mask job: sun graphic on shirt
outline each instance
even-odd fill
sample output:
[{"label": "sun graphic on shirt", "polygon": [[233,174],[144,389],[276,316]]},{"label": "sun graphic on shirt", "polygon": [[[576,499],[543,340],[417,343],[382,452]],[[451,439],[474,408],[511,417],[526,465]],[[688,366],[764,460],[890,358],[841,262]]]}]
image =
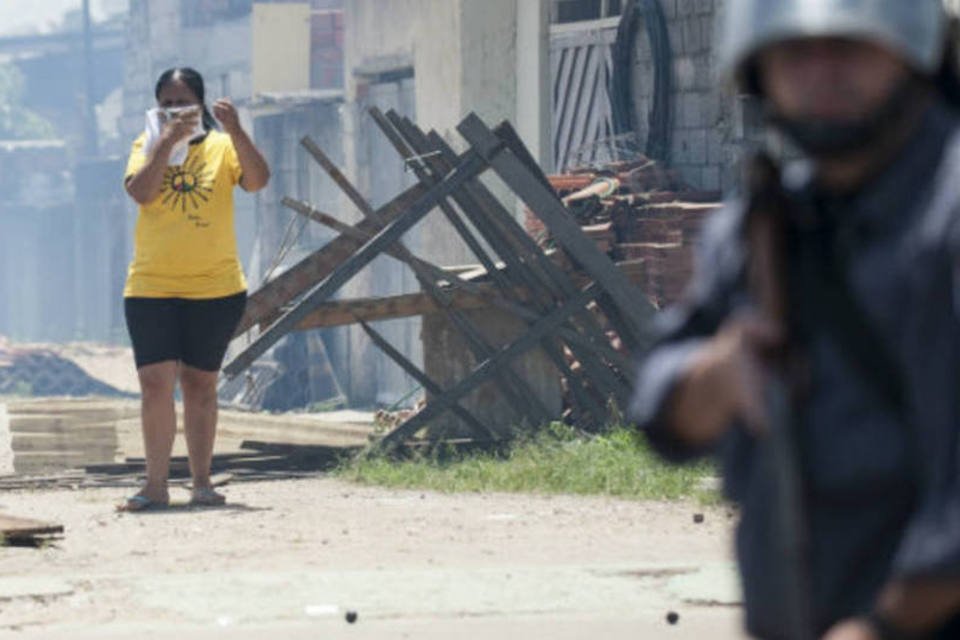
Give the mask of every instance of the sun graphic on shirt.
[{"label": "sun graphic on shirt", "polygon": [[206,169],[206,164],[200,156],[193,156],[183,165],[169,167],[165,175],[162,188],[163,204],[185,213],[189,210],[198,210],[202,204],[207,202],[213,190],[213,172]]}]

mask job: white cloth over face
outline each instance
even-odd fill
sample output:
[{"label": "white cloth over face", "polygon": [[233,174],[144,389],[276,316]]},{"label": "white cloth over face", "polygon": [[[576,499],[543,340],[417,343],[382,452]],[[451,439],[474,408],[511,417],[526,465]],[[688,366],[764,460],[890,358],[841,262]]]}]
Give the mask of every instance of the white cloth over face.
[{"label": "white cloth over face", "polygon": [[[145,138],[144,153],[149,155],[154,145],[158,141],[164,125],[173,115],[173,111],[169,109],[153,108],[146,112],[145,123]],[[201,119],[197,124],[191,136],[180,141],[173,147],[168,164],[169,166],[181,165],[186,159],[189,149],[189,142],[205,133]]]}]

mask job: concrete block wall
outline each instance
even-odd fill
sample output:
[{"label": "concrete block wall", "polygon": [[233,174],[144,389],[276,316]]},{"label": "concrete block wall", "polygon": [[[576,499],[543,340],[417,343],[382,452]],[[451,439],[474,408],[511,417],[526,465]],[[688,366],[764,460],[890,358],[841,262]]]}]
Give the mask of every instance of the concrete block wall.
[{"label": "concrete block wall", "polygon": [[[667,20],[672,52],[673,95],[671,164],[692,187],[705,190],[720,190],[729,188],[737,181],[739,160],[744,152],[760,134],[759,126],[750,118],[749,105],[720,86],[715,72],[717,19],[723,12],[724,0],[660,0]],[[639,115],[640,139],[645,141],[647,133],[646,114],[650,113],[654,91],[654,60],[644,31],[637,37],[637,53],[634,72],[634,97]]]}]

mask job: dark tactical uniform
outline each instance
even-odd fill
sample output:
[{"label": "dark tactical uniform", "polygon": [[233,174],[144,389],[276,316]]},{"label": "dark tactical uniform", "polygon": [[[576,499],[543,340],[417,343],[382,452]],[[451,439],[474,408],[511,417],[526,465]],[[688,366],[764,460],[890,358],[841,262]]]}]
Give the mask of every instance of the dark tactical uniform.
[{"label": "dark tactical uniform", "polygon": [[[960,262],[960,117],[939,102],[927,111],[910,141],[884,172],[851,197],[833,200],[816,191],[802,162],[784,171],[784,189],[793,203],[788,258],[801,275],[791,293],[812,384],[798,416],[798,453],[802,467],[812,608],[819,634],[840,620],[870,611],[882,586],[892,577],[960,577]],[[643,363],[632,413],[658,451],[678,461],[709,452],[691,451],[672,438],[661,419],[672,391],[692,352],[751,299],[745,284],[744,206],[734,203],[718,214],[705,231],[703,256],[686,302],[663,315],[663,339]],[[732,429],[719,445],[726,494],[743,508],[736,544],[745,595],[748,630],[764,638],[784,637],[783,586],[776,527],[770,517],[777,505],[769,477],[761,465],[757,442],[741,428]],[[845,278],[868,323],[899,369],[903,403],[884,397],[833,330],[818,293],[831,278]],[[937,637],[960,638],[959,619]],[[801,265],[821,264],[822,270]]]}]

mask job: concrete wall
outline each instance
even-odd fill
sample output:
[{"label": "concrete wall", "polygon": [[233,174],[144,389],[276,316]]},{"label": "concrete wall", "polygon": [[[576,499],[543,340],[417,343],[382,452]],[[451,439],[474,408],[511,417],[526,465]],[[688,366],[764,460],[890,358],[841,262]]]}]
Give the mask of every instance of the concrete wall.
[{"label": "concrete wall", "polygon": [[306,4],[285,4],[255,4],[253,8],[252,67],[254,93],[304,90],[310,88],[310,42],[311,32],[310,15],[311,7]]},{"label": "concrete wall", "polygon": [[[518,71],[518,7],[520,0],[348,0],[344,1],[346,90],[344,147],[346,158],[346,173],[370,202],[380,207],[412,183],[413,175],[404,171],[402,161],[367,114],[369,107],[394,108],[426,129],[435,129],[456,147],[462,146],[454,127],[472,110],[491,123],[516,119],[519,90]],[[398,399],[398,391],[413,389],[416,384],[382,356],[359,330],[347,328],[340,331],[346,333],[351,382],[345,382],[352,399],[364,399],[381,404]],[[405,244],[418,255],[443,265],[473,263],[477,261],[439,212],[434,212],[404,238]],[[360,274],[344,289],[344,296],[388,295],[416,290],[418,285],[407,268],[388,258],[381,258]],[[419,319],[384,323],[378,329],[410,359],[419,364],[424,358]],[[360,216],[346,199],[340,209],[343,218],[355,220]],[[525,68],[538,75],[542,69],[542,60],[534,56]],[[538,133],[543,122],[534,115],[529,117]],[[534,34],[534,43],[542,39],[543,31]],[[335,362],[343,356],[331,348]],[[527,9],[541,0],[527,0]]]},{"label": "concrete wall", "polygon": [[[376,71],[410,67],[414,69],[415,114],[410,114],[423,128],[436,130],[457,146],[461,144],[454,128],[471,110],[493,124],[505,119],[516,121],[518,113],[518,78],[522,78],[524,89],[541,82],[546,56],[531,55],[530,46],[546,46],[545,33],[546,11],[538,11],[541,0],[485,0],[347,0],[345,4],[347,92],[348,105],[362,104],[369,77]],[[456,264],[475,261],[444,220],[438,216],[422,227],[422,245],[427,256],[443,264]],[[521,95],[533,103],[534,116],[528,108],[521,134],[533,131],[529,136],[538,155],[542,146],[544,112],[527,91]],[[348,134],[365,125],[366,114],[355,110],[349,115]],[[362,183],[364,168],[354,162],[350,168]],[[518,32],[520,14],[528,28],[541,30]],[[521,57],[517,42],[523,42],[527,48]],[[348,158],[355,158],[357,154],[348,152]]]},{"label": "concrete wall", "polygon": [[[759,126],[750,120],[749,107],[722,89],[718,84],[714,70],[717,58],[715,53],[717,20],[725,5],[724,0],[662,0],[661,4],[666,15],[673,54],[673,126],[671,163],[693,187],[708,190],[727,189],[737,182],[739,157],[761,134]],[[635,99],[638,109],[641,141],[646,138],[646,119],[653,97],[654,62],[645,34],[642,30],[637,39],[638,44],[634,75]]]},{"label": "concrete wall", "polygon": [[546,0],[525,0],[517,3],[516,50],[517,63],[516,84],[516,127],[519,134],[535,157],[546,170],[550,170],[552,159],[551,119],[552,112],[551,95],[552,79],[550,75],[550,3]]}]

